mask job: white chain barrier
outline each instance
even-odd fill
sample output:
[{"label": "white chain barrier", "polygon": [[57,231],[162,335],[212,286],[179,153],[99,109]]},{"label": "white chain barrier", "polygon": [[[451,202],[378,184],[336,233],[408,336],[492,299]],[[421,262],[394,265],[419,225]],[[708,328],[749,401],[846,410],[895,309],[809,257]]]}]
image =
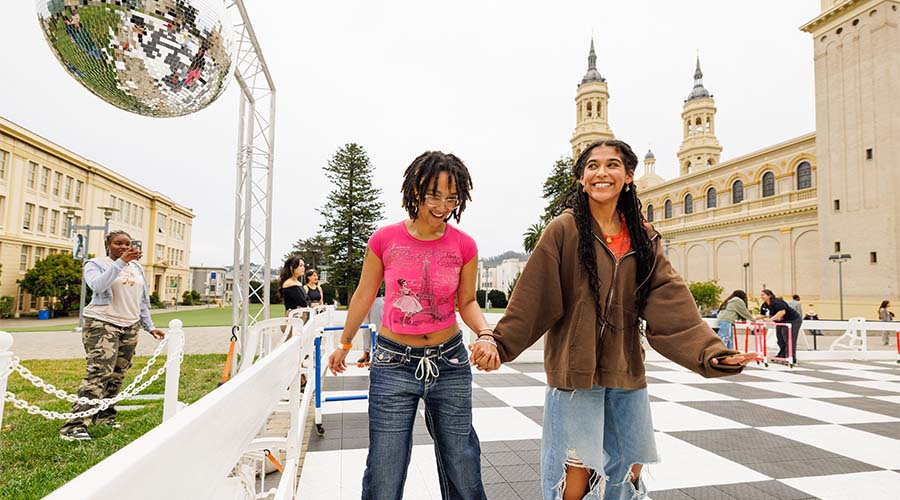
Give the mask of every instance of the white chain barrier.
[{"label": "white chain barrier", "polygon": [[[93,399],[70,394],[47,383],[20,364],[19,358],[13,357],[9,367],[4,374],[0,375],[0,379],[5,378],[15,372],[35,386],[41,389],[46,393],[69,402],[85,405],[97,405],[90,409],[73,413],[62,413],[54,411],[45,410],[22,399],[18,399],[15,394],[9,391],[5,391],[5,400],[15,407],[26,411],[30,414],[40,415],[48,419],[63,419],[67,420],[91,416],[114,405],[123,400],[128,399],[141,393],[161,376],[173,360],[171,356],[156,371],[150,378],[142,383],[143,378],[147,375],[168,341],[165,337],[160,342],[146,365],[130,384],[116,396],[112,398]],[[178,346],[177,359],[178,366],[182,363],[184,354],[184,343]]]}]

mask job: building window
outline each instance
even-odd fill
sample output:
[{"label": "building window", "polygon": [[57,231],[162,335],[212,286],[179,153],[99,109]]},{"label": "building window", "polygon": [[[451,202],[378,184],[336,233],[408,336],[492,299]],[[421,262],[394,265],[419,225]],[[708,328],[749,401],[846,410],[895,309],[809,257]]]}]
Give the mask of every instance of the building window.
[{"label": "building window", "polygon": [[841,244],[839,241],[835,241],[837,242],[834,242],[834,252],[837,253],[841,251]]},{"label": "building window", "polygon": [[35,250],[35,263],[36,263],[44,258],[44,254],[45,248],[41,247],[36,247]]},{"label": "building window", "polygon": [[811,165],[807,162],[802,162],[797,168],[797,189],[804,189],[812,187],[811,170]]},{"label": "building window", "polygon": [[84,183],[80,180],[76,182],[75,199],[76,204],[81,202],[81,201]]},{"label": "building window", "polygon": [[57,234],[59,211],[52,209],[50,217],[50,234]]},{"label": "building window", "polygon": [[877,252],[870,252],[870,263],[874,264],[877,263]]},{"label": "building window", "polygon": [[58,197],[60,195],[62,183],[63,175],[59,172],[55,172],[54,174],[53,195]]},{"label": "building window", "polygon": [[706,197],[707,208],[716,208],[717,204],[717,190],[713,187],[711,187],[707,190]]},{"label": "building window", "polygon": [[672,216],[672,204],[671,200],[667,200],[665,201],[664,210],[664,215],[666,219],[670,219]]},{"label": "building window", "polygon": [[40,184],[40,190],[45,193],[49,193],[49,187],[51,174],[51,170],[46,167],[42,167],[42,170]]},{"label": "building window", "polygon": [[692,214],[693,212],[693,199],[691,194],[687,194],[684,198],[684,213],[687,214]]},{"label": "building window", "polygon": [[21,248],[19,268],[19,272],[23,272],[28,271],[31,252],[31,247],[27,245],[23,245]]},{"label": "building window", "polygon": [[775,195],[775,177],[773,172],[767,172],[763,175],[762,182],[762,197],[768,197]]},{"label": "building window", "polygon": [[735,204],[742,202],[744,198],[743,183],[741,180],[736,180],[732,185],[732,203]]},{"label": "building window", "polygon": [[124,220],[127,225],[131,222],[131,214],[132,206],[131,202],[126,202],[125,204],[124,215]]},{"label": "building window", "polygon": [[29,161],[26,184],[28,189],[35,189],[38,165],[36,162]]},{"label": "building window", "polygon": [[866,160],[872,160],[873,158],[873,150],[872,148],[868,148],[867,150],[866,148]]},{"label": "building window", "polygon": [[71,199],[72,191],[73,184],[74,180],[72,177],[66,176],[66,179],[64,193],[64,198],[67,200]]},{"label": "building window", "polygon": [[0,227],[3,227],[5,218],[5,199],[7,199],[3,196],[0,196]]},{"label": "building window", "polygon": [[0,179],[5,180],[7,171],[6,166],[6,160],[9,156],[7,152],[3,150],[0,150]]},{"label": "building window", "polygon": [[157,223],[156,228],[158,233],[165,235],[168,220],[167,215],[163,214],[157,214]]},{"label": "building window", "polygon": [[37,231],[41,233],[45,232],[46,225],[46,221],[48,210],[46,207],[38,207],[37,227]]},{"label": "building window", "polygon": [[34,205],[26,202],[25,206],[23,220],[23,226],[22,224],[23,229],[30,230],[32,226],[32,221],[34,210]]},{"label": "building window", "polygon": [[837,200],[833,200],[833,204],[835,212],[840,210],[840,200],[836,199]]},{"label": "building window", "polygon": [[654,208],[652,204],[651,204],[647,206],[647,221],[649,222],[653,222],[654,218]]}]

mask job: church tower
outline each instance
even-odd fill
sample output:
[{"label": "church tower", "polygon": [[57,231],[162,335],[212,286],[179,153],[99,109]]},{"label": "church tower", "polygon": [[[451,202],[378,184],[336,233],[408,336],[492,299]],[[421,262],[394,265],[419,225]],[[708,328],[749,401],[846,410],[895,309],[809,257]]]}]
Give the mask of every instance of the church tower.
[{"label": "church tower", "polygon": [[665,180],[655,172],[655,165],[656,161],[655,156],[649,148],[644,158],[644,171],[642,176],[634,181],[638,189],[638,194],[640,194],[643,190],[652,188],[665,182]]},{"label": "church tower", "polygon": [[[900,27],[900,3],[887,0],[821,0],[821,14],[800,28],[811,35],[814,51],[816,121],[816,182],[818,202],[818,228],[821,245],[821,298],[834,304],[840,300],[841,294],[863,300],[866,308],[883,300],[900,296],[900,188]],[[842,270],[830,259],[832,255],[842,261]],[[863,274],[866,279],[854,279]]]},{"label": "church tower", "polygon": [[694,87],[684,103],[682,115],[683,129],[683,141],[678,152],[680,175],[686,175],[714,165],[718,163],[722,149],[715,135],[715,119],[716,107],[712,96],[703,85],[703,78],[698,55],[694,78]]},{"label": "church tower", "polygon": [[576,98],[577,117],[576,128],[570,141],[572,146],[574,160],[592,142],[602,139],[613,139],[614,135],[608,124],[608,103],[609,95],[606,81],[596,68],[596,56],[592,39],[588,60],[588,69],[578,87]]}]

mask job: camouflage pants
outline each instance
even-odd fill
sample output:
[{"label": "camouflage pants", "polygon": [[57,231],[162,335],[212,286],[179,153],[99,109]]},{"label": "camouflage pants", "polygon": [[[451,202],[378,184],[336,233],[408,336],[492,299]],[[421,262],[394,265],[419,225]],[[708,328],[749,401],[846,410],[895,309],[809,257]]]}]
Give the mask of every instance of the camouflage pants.
[{"label": "camouflage pants", "polygon": [[[82,334],[82,339],[86,354],[86,374],[78,389],[78,396],[94,399],[115,397],[119,392],[126,372],[131,366],[136,347],[140,326],[139,322],[125,328],[91,318],[85,318]],[[92,417],[70,419],[64,424],[60,432],[75,428],[84,427],[93,422],[100,422],[113,418],[116,414],[115,408],[111,406]],[[73,403],[72,413],[90,409],[95,405],[81,404]]]}]

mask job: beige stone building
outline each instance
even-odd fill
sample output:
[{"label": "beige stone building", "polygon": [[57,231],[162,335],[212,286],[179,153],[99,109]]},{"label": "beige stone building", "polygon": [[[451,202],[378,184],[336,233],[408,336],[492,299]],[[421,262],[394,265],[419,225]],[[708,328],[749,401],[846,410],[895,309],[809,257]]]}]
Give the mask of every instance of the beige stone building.
[{"label": "beige stone building", "polygon": [[[133,239],[142,241],[144,253],[142,261],[151,291],[156,291],[162,300],[170,302],[179,298],[188,285],[192,211],[161,194],[140,185],[105,167],[85,158],[18,125],[0,117],[0,271],[0,294],[16,297],[16,313],[30,313],[45,306],[42,297],[32,297],[17,286],[17,282],[34,263],[47,255],[59,252],[72,253],[72,243],[67,234],[66,206],[78,207],[73,222],[78,225],[104,226],[103,206],[116,208],[109,223],[111,230],[120,229],[127,231]],[[88,252],[100,256],[104,251],[102,231],[92,231]]]},{"label": "beige stone building", "polygon": [[[648,218],[661,231],[668,256],[688,281],[717,280],[726,290],[745,289],[754,298],[764,286],[783,296],[800,295],[804,308],[813,303],[821,318],[839,317],[839,266],[828,259],[830,255],[851,254],[842,266],[844,315],[877,318],[877,305],[886,298],[897,304],[900,293],[900,167],[900,2],[889,0],[822,0],[820,15],[800,28],[812,35],[815,64],[816,131],[733,159],[719,160],[722,148],[716,136],[715,119],[717,111],[713,95],[704,87],[699,58],[694,75],[694,85],[683,104],[683,141],[677,153],[679,177],[667,181],[656,174],[656,157],[648,150],[636,183]],[[575,156],[593,140],[612,136],[605,107],[609,96],[605,79],[597,72],[592,44],[588,70],[576,96],[577,126],[571,142]]]}]

